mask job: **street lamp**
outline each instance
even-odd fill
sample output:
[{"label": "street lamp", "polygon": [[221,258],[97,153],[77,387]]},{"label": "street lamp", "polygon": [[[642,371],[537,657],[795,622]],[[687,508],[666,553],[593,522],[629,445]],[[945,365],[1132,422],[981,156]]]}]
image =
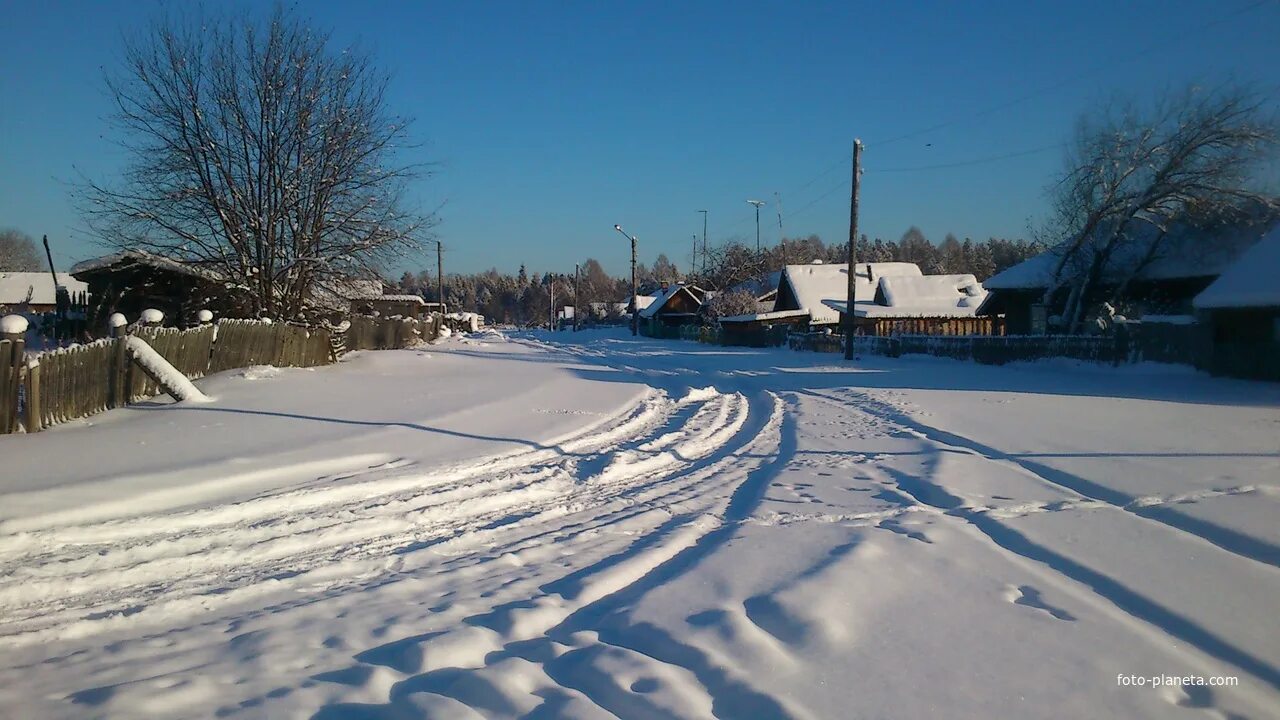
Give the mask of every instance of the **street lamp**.
[{"label": "street lamp", "polygon": [[629,239],[631,246],[631,274],[632,296],[632,310],[631,329],[633,337],[638,335],[638,300],[636,267],[637,261],[637,240],[635,236],[628,235],[619,224],[615,224],[614,229]]},{"label": "street lamp", "polygon": [[756,200],[747,200],[746,202],[754,206],[756,213],[757,246],[757,253],[761,251],[760,236],[759,213],[760,207],[766,204],[764,201]]}]

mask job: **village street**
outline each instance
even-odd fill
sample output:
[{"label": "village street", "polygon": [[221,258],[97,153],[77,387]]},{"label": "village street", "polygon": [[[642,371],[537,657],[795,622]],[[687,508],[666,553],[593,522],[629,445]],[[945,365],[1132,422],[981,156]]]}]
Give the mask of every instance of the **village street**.
[{"label": "village street", "polygon": [[[455,337],[421,349],[354,353],[334,366],[309,369],[248,368],[196,382],[214,401],[194,406],[157,399],[35,434],[0,436],[0,717],[463,718],[1273,717],[1280,704],[1280,524],[1280,387],[1149,364],[1120,368],[1049,363],[993,367],[933,358],[863,358],[649,340],[615,330]],[[1155,676],[1199,677],[1216,684],[1152,687]]]}]

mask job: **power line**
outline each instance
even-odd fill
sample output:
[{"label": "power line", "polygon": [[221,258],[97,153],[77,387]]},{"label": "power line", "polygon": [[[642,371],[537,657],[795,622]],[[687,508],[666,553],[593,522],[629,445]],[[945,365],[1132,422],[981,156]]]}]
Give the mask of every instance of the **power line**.
[{"label": "power line", "polygon": [[962,161],[922,166],[889,168],[868,168],[865,172],[880,173],[894,173],[923,171],[967,167],[1037,154],[1047,151],[1066,147],[1069,143],[1063,142],[1036,148]]}]

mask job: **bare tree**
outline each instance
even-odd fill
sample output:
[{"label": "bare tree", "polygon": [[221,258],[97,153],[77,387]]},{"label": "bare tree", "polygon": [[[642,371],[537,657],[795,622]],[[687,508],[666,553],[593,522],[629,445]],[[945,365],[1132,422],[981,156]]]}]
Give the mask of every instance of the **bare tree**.
[{"label": "bare tree", "polygon": [[1054,210],[1046,237],[1058,252],[1053,283],[1042,300],[1048,305],[1062,288],[1070,289],[1062,315],[1066,329],[1079,331],[1087,308],[1099,299],[1095,297],[1106,272],[1124,275],[1118,287],[1127,288],[1129,279],[1162,254],[1174,224],[1200,224],[1208,217],[1220,222],[1269,200],[1250,186],[1276,140],[1275,122],[1264,115],[1262,100],[1250,92],[1233,88],[1210,92],[1193,88],[1163,100],[1149,113],[1128,107],[1082,123],[1075,143],[1068,153],[1066,172],[1053,191]]},{"label": "bare tree", "polygon": [[34,241],[28,234],[12,228],[0,230],[0,271],[27,272],[40,271],[44,268],[40,254]]},{"label": "bare tree", "polygon": [[710,302],[703,306],[703,310],[706,317],[712,321],[724,317],[753,314],[758,312],[758,304],[754,295],[746,290],[734,290],[717,293]]},{"label": "bare tree", "polygon": [[385,103],[388,78],[357,50],[333,48],[330,38],[279,6],[265,22],[249,16],[158,20],[145,32],[125,42],[123,69],[106,80],[117,111],[115,121],[132,159],[119,182],[111,185],[86,180],[77,193],[90,228],[109,245],[140,248],[216,270],[257,314],[281,318],[299,317],[318,282],[370,275],[414,248],[435,221],[406,209],[403,196],[407,183],[424,174],[424,165],[401,161],[409,121],[390,114]]}]

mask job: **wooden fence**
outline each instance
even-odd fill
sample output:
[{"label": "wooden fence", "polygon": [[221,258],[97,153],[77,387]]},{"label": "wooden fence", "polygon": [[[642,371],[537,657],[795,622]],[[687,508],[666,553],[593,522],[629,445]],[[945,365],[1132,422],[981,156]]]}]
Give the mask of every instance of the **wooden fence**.
[{"label": "wooden fence", "polygon": [[345,350],[377,350],[409,347],[419,342],[432,340],[439,336],[441,321],[440,315],[434,315],[429,318],[421,321],[409,318],[392,317],[388,318],[379,318],[367,316],[355,316],[350,319],[350,325],[346,333]]},{"label": "wooden fence", "polygon": [[[136,371],[121,337],[44,352],[26,360],[23,340],[0,340],[0,433],[32,432],[151,397],[161,390],[145,372]],[[280,367],[314,367],[336,361],[335,345],[356,349],[398,349],[438,337],[440,324],[438,316],[426,321],[356,317],[345,333],[345,343],[335,343],[330,330],[251,320],[226,320],[185,330],[143,326],[132,333],[149,344],[172,365],[192,380],[216,372],[255,365],[272,365]]]},{"label": "wooden fence", "polygon": [[[1039,335],[1033,336],[969,336],[913,335],[875,336],[854,336],[854,351],[859,354],[898,357],[905,354],[923,354],[998,365],[1015,361],[1051,358],[1067,358],[1104,363],[1118,363],[1130,361],[1127,343],[1112,336]],[[792,349],[822,352],[843,352],[843,336],[814,333],[794,333],[788,337],[788,344]]]},{"label": "wooden fence", "polygon": [[18,413],[22,389],[21,380],[24,363],[25,343],[20,338],[11,340],[0,340],[0,433],[12,433],[18,430]]}]

